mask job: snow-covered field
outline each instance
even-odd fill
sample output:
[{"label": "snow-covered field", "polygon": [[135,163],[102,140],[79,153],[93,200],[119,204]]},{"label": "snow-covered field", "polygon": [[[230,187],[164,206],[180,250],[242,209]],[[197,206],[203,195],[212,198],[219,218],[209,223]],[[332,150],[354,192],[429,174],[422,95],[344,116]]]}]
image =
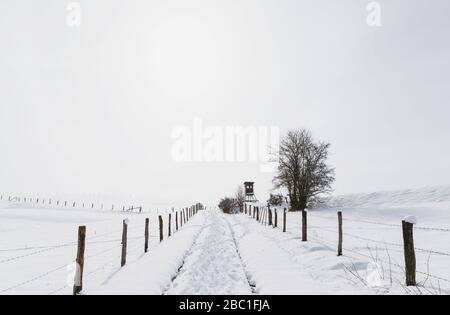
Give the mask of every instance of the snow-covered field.
[{"label": "snow-covered field", "polygon": [[[48,207],[6,202],[0,203],[0,294],[71,294],[76,244],[77,226],[87,225],[87,241],[84,286],[84,294],[274,294],[450,294],[450,188],[442,187],[416,190],[344,196],[331,199],[326,207],[308,211],[308,242],[301,242],[301,213],[287,213],[287,233],[282,232],[282,209],[278,209],[278,228],[269,227],[244,214],[226,215],[216,210],[201,211],[171,237],[159,244],[156,216],[162,214],[167,224],[168,212],[124,213],[120,211]],[[417,217],[418,223],[414,228],[419,287],[415,288],[404,287],[404,266],[401,220],[410,215]],[[122,221],[130,218],[128,262],[124,269],[120,267]],[[337,258],[337,210],[342,210],[344,218],[344,256]],[[151,240],[150,252],[144,255],[144,219],[150,217]]]},{"label": "snow-covered field", "polygon": [[[308,243],[301,242],[301,213],[287,213],[287,233],[267,227],[241,215],[234,219],[239,226],[242,251],[249,253],[248,270],[253,271],[255,284],[269,283],[270,286],[263,285],[259,288],[261,293],[285,292],[290,293],[349,294],[406,294],[450,294],[450,187],[440,187],[414,190],[354,195],[333,198],[327,207],[310,210],[308,214]],[[414,228],[419,288],[415,289],[404,287],[404,272],[403,243],[401,222],[404,217],[413,215],[419,222]],[[274,287],[278,277],[259,267],[264,264],[278,270],[282,275],[289,267],[303,274],[296,279],[308,285],[298,286],[289,271],[283,278],[287,280]],[[344,257],[337,257],[338,227],[337,210],[343,211],[344,221]],[[270,263],[262,254],[258,256],[258,252],[273,252],[277,258],[270,258]],[[261,261],[255,264],[254,259],[259,256]]]},{"label": "snow-covered field", "polygon": [[[70,294],[73,286],[69,285],[73,279],[77,246],[77,233],[79,225],[86,225],[87,229],[84,285],[86,292],[109,281],[121,271],[120,265],[121,249],[122,223],[124,219],[129,219],[128,242],[128,265],[141,260],[144,250],[144,238],[145,218],[150,218],[150,252],[159,246],[158,216],[162,214],[165,224],[165,237],[167,237],[168,210],[139,213],[105,210],[67,208],[54,206],[47,206],[23,203],[11,203],[3,200],[0,204],[0,294]],[[175,229],[174,222],[171,229]],[[190,228],[187,224],[185,229]]]}]

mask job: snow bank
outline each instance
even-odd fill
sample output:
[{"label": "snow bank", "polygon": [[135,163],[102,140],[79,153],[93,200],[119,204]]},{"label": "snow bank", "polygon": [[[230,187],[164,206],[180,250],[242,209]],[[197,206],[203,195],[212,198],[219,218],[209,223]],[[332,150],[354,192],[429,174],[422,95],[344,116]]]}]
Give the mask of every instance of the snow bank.
[{"label": "snow bank", "polygon": [[[256,293],[264,295],[296,295],[319,294],[354,293],[355,289],[353,285],[341,279],[343,271],[339,264],[339,260],[333,252],[326,248],[309,243],[302,243],[300,239],[291,235],[260,224],[244,215],[238,215],[229,218],[238,242],[238,246],[249,280],[255,287]],[[295,256],[290,245],[302,249],[299,254]],[[310,263],[311,268],[305,269],[305,263]],[[369,293],[363,289],[359,289],[359,293]],[[325,281],[320,277],[324,277]]]},{"label": "snow bank", "polygon": [[166,289],[170,286],[172,280],[177,274],[187,254],[204,226],[205,212],[201,211],[186,225],[182,227],[183,229],[165,241],[148,254],[141,257],[141,259],[120,269],[116,274],[112,274],[110,278],[97,287],[91,287],[84,291],[85,294],[116,295],[162,295]]},{"label": "snow bank", "polygon": [[424,204],[435,203],[441,203],[450,202],[450,186],[441,186],[437,187],[430,187],[418,189],[391,191],[385,191],[369,193],[344,195],[330,198],[326,203],[328,207],[359,208],[366,208],[383,206],[384,207],[390,207],[410,205],[416,206]]},{"label": "snow bank", "polygon": [[252,292],[248,282],[239,256],[237,252],[236,247],[231,230],[224,218],[224,214],[217,211],[210,211],[207,215],[206,227],[200,235],[185,261],[184,265],[176,279],[172,283],[171,288],[164,294],[183,295],[250,295]]}]

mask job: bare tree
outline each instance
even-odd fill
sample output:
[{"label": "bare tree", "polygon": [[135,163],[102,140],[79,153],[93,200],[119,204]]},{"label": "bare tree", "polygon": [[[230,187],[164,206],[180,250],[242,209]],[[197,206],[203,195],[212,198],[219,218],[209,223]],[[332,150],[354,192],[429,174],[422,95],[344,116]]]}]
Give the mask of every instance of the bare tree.
[{"label": "bare tree", "polygon": [[244,189],[243,186],[239,186],[237,189],[235,196],[235,199],[240,212],[243,212],[244,207],[245,199]]},{"label": "bare tree", "polygon": [[334,169],[327,165],[330,144],[322,142],[315,142],[310,132],[306,130],[297,130],[295,131],[289,131],[286,136],[282,139],[277,157],[279,163],[277,176],[273,180],[276,188],[285,188],[288,192],[291,202],[291,210],[304,210],[313,202],[317,201],[320,195],[331,192],[331,186],[334,181]]},{"label": "bare tree", "polygon": [[273,207],[280,206],[284,203],[285,199],[285,197],[281,194],[270,194],[270,197],[268,201],[266,202],[271,206],[275,206]]}]

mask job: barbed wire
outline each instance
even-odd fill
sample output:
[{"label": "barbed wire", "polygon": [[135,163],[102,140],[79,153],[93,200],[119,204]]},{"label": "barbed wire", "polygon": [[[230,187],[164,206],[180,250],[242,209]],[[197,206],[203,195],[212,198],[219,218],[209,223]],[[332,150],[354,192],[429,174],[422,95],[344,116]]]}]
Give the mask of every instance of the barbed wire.
[{"label": "barbed wire", "polygon": [[66,269],[68,265],[66,263],[66,265],[58,267],[42,274],[28,280],[15,285],[5,289],[1,290],[0,293],[1,294],[11,291],[18,288],[34,282],[50,275],[54,273],[63,269]]},{"label": "barbed wire", "polygon": [[[108,265],[116,262],[121,258],[121,254],[115,256],[111,259],[106,262],[102,263],[102,265],[96,268],[88,273],[84,275],[84,278],[87,278],[97,273],[102,270]],[[114,246],[106,250],[86,257],[85,259],[89,259],[94,258],[118,248],[119,248],[123,245],[121,244]],[[48,295],[53,295],[69,287],[69,285],[67,284],[47,294]],[[136,246],[134,249],[127,251],[127,255],[134,253],[137,250],[141,248],[141,246]]]},{"label": "barbed wire", "polygon": [[[342,221],[356,222],[360,223],[364,223],[383,226],[401,228],[403,227],[399,224],[393,224],[375,221],[364,219],[360,219],[350,218],[346,216],[344,216]],[[443,228],[431,227],[416,225],[413,229],[427,231],[450,232],[450,228]],[[319,215],[315,213],[311,215],[311,212],[308,212],[308,215],[313,217],[317,217],[325,219],[335,220],[338,218],[336,217],[331,217],[327,216]]]},{"label": "barbed wire", "polygon": [[414,226],[414,229],[418,230],[429,231],[448,232],[450,232],[450,229],[442,228],[426,227],[420,226],[420,225],[418,226]]},{"label": "barbed wire", "polygon": [[74,246],[77,244],[65,244],[67,245],[62,245],[44,249],[34,252],[27,254],[22,255],[1,260],[0,259],[0,264],[8,263],[14,261],[21,260],[30,257],[38,255],[44,253],[48,252],[61,248]]},{"label": "barbed wire", "polygon": [[[18,256],[0,260],[0,264],[9,262],[36,255],[50,251],[61,248],[69,247],[73,247],[77,246],[77,242],[69,242],[69,243],[53,245],[39,245],[28,247],[17,248],[7,249],[0,249],[0,252],[13,252],[34,250],[39,249],[39,251],[27,254],[19,255]],[[88,240],[93,240],[108,236],[114,233],[118,233],[124,230],[122,229],[119,229],[102,234],[86,238],[87,242],[85,243],[90,245],[95,244],[114,242],[114,240],[91,242]],[[134,231],[138,227],[136,222],[136,226],[128,225],[128,230]],[[136,239],[141,239],[145,236],[141,236],[139,237],[135,237],[127,238],[131,240]]]},{"label": "barbed wire", "polygon": [[[31,247],[26,247],[0,250],[0,252],[26,251],[40,249],[37,251],[0,260],[0,264],[16,261],[48,252],[61,248],[68,247],[72,247],[76,246],[78,242],[71,242],[69,243],[54,245],[38,245]],[[122,229],[119,229],[87,238],[86,245],[92,245],[112,243],[120,243],[94,254],[87,256],[86,259],[91,259],[107,253],[122,246],[122,239],[117,239],[93,241],[110,235],[122,231]],[[65,265],[53,269],[30,279],[1,290],[0,293],[5,293],[21,287],[39,280],[68,267],[66,263]],[[87,278],[105,267],[107,265],[112,263],[122,256],[117,254],[114,258],[103,264],[86,275]],[[146,237],[144,236],[128,237],[127,241],[143,240]],[[140,244],[134,248],[127,251],[127,254],[131,254],[142,248]],[[138,224],[142,224],[142,221],[135,224],[128,224],[128,229],[134,231]],[[50,295],[58,292],[68,287],[68,284],[58,289],[49,293]],[[156,211],[156,214],[165,213],[172,213],[166,209],[164,212]],[[149,238],[159,238],[159,235],[149,235]],[[171,233],[176,233],[175,228]]]},{"label": "barbed wire", "polygon": [[[399,243],[396,243],[385,241],[376,240],[352,234],[346,233],[344,231],[343,235],[352,238],[366,241],[379,244],[392,246],[399,247],[404,247],[404,245]],[[415,250],[418,251],[428,254],[433,254],[437,255],[450,257],[450,253],[448,252],[438,251],[434,250],[430,250],[418,247],[414,247]],[[310,226],[310,227],[324,231],[332,233],[339,234],[337,231],[327,229],[317,226]]]},{"label": "barbed wire", "polygon": [[[425,272],[416,269],[416,273],[427,276],[428,277],[437,280],[445,282],[450,283],[450,279],[448,279]],[[346,247],[343,247],[344,251],[350,252],[367,258],[374,259],[374,257],[370,256],[370,255],[358,252],[359,251],[352,250]],[[405,268],[403,265],[396,263],[389,262],[383,259],[379,258],[377,258],[377,260],[389,265],[401,268],[403,271]],[[326,241],[322,239],[317,239],[316,237],[312,237],[310,238],[319,242],[325,242],[325,244],[321,244],[329,247],[332,249],[334,245],[329,243],[327,245],[327,241]]]}]

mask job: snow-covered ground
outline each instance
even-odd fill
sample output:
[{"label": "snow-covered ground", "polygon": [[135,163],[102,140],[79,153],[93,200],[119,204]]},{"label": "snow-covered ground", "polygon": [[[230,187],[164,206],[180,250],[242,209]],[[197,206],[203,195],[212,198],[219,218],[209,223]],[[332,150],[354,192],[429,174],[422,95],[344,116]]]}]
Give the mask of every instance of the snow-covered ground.
[{"label": "snow-covered ground", "polygon": [[98,282],[84,291],[85,294],[120,295],[163,295],[167,289],[171,286],[173,279],[175,279],[180,269],[189,256],[196,240],[205,229],[206,225],[206,213],[202,211],[195,216],[179,231],[145,255],[141,254],[138,259],[128,264],[123,268],[117,268],[115,273],[112,273],[104,282]]},{"label": "snow-covered ground", "polygon": [[[122,224],[124,219],[129,219],[128,242],[128,264],[130,265],[142,259],[144,248],[144,240],[145,218],[150,218],[150,252],[160,246],[157,216],[161,214],[164,220],[165,238],[168,234],[167,225],[169,211],[137,213],[118,211],[56,207],[22,203],[11,203],[3,200],[0,204],[0,294],[70,294],[72,289],[71,282],[73,278],[75,267],[74,262],[76,255],[78,226],[83,225],[87,226],[86,250],[84,285],[86,292],[107,282],[115,275],[121,272],[120,264],[121,250]],[[192,222],[182,228],[187,231]],[[172,223],[173,231],[176,225]]]},{"label": "snow-covered ground", "polygon": [[[237,222],[246,233],[242,233],[242,252],[262,250],[263,245],[252,245],[252,241],[245,240],[254,238],[253,244],[276,243],[265,251],[274,251],[283,250],[303,273],[309,274],[314,283],[307,289],[315,293],[331,294],[336,293],[350,294],[365,293],[392,294],[450,294],[450,187],[438,187],[412,190],[353,195],[332,198],[326,207],[309,210],[308,215],[308,225],[309,241],[305,243],[301,242],[301,213],[287,213],[287,233],[281,233],[281,226],[274,231],[270,228],[265,226],[254,227],[255,221],[246,217],[237,216]],[[419,222],[414,229],[419,288],[415,289],[404,287],[404,272],[403,243],[401,221],[407,216],[415,216]],[[344,223],[344,257],[337,257],[338,227],[337,210],[343,211]],[[292,288],[286,285],[283,290],[305,292],[295,286],[295,280]],[[257,272],[255,280],[256,284],[261,283]],[[282,270],[281,263],[272,262]],[[267,287],[261,286],[261,292],[266,292]],[[260,272],[267,278],[267,273]]]},{"label": "snow-covered ground", "polygon": [[179,274],[165,294],[199,295],[218,294],[222,295],[239,294],[251,294],[252,290],[248,281],[237,250],[232,230],[222,214],[217,211],[209,211],[206,217],[206,225],[186,259],[184,264]]},{"label": "snow-covered ground", "polygon": [[[326,207],[308,211],[308,242],[301,242],[301,213],[287,213],[287,233],[282,232],[282,209],[278,209],[278,228],[269,227],[244,214],[227,215],[215,210],[201,211],[171,237],[159,243],[157,225],[158,212],[126,213],[119,211],[49,207],[6,202],[0,202],[0,294],[71,294],[71,281],[73,277],[77,227],[82,224],[87,226],[86,264],[83,294],[92,294],[269,294],[450,294],[450,188],[440,187],[415,190],[354,195],[332,198]],[[414,231],[419,285],[416,289],[404,287],[404,266],[401,220],[407,216],[415,216],[418,221]],[[120,268],[122,220],[126,218],[130,219],[128,260],[125,268]],[[344,256],[337,257],[337,209],[344,212]],[[150,252],[144,255],[144,219],[150,218],[151,239]],[[168,213],[164,209],[163,216],[167,224]]]}]

